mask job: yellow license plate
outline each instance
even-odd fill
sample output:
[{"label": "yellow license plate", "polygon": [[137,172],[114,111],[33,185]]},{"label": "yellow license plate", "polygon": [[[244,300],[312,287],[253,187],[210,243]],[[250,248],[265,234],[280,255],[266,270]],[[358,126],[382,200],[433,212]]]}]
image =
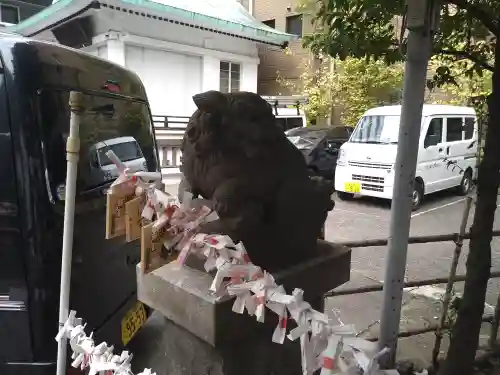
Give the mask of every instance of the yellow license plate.
[{"label": "yellow license plate", "polygon": [[128,311],[123,318],[121,323],[122,341],[125,346],[128,343],[146,321],[147,317],[146,311],[144,306],[141,302],[137,302],[135,306]]},{"label": "yellow license plate", "polygon": [[352,182],[347,182],[345,183],[344,184],[344,188],[345,192],[352,193],[360,193],[361,187],[360,183]]}]

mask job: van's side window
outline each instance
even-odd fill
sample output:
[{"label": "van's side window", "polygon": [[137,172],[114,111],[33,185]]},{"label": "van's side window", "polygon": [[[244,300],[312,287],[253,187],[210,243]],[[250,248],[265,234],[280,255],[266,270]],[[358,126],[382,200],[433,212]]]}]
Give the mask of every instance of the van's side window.
[{"label": "van's side window", "polygon": [[434,136],[436,139],[436,143],[441,143],[442,141],[442,135],[443,119],[441,118],[434,118],[430,121],[426,136],[425,143],[426,144],[429,142],[430,138]]},{"label": "van's side window", "polygon": [[463,118],[459,117],[455,118],[447,118],[447,122],[446,139],[447,142],[461,141],[462,140]]},{"label": "van's side window", "polygon": [[[144,103],[115,98],[90,95],[84,95],[86,110],[81,119],[80,130],[81,151],[79,161],[77,187],[78,191],[85,191],[112,181],[117,175],[106,155],[106,151],[111,150],[124,162],[128,163],[138,170],[157,170],[156,152],[152,134],[152,128],[147,107]],[[58,185],[65,183],[66,169],[65,143],[69,133],[70,114],[68,105],[69,95],[68,91],[43,90],[39,97],[39,105],[41,117],[42,136],[49,178],[54,191]]]},{"label": "van's side window", "polygon": [[464,129],[464,139],[467,140],[472,139],[474,134],[474,130],[475,118],[471,117],[467,117],[465,118]]}]

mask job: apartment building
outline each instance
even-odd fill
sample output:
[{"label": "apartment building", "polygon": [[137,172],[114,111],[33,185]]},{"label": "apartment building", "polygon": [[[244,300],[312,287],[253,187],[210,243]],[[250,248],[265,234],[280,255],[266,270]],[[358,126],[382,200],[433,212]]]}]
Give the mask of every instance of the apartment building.
[{"label": "apartment building", "polygon": [[[285,55],[282,49],[270,46],[261,46],[259,49],[259,55],[260,61],[258,73],[259,80],[258,85],[258,93],[264,95],[287,95],[294,94],[277,83],[278,73],[287,79],[293,81],[298,80],[300,73],[300,67],[302,59],[307,58],[311,55],[307,49],[302,48],[302,40],[300,39],[290,42],[289,47],[292,53],[291,55]],[[237,0],[256,18],[268,26],[300,37],[312,32],[313,28],[311,22],[311,17],[297,12],[297,9],[300,4],[300,0]]]}]

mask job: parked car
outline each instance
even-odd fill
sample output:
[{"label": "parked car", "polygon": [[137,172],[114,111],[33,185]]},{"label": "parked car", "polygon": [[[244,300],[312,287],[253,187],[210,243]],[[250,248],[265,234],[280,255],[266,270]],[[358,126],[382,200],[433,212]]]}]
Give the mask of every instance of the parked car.
[{"label": "parked car", "polygon": [[[474,108],[445,105],[423,105],[420,139],[415,140],[418,144],[418,156],[412,201],[414,211],[419,208],[424,195],[455,187],[461,195],[466,195],[470,190],[477,173],[476,165],[478,148],[478,126]],[[388,199],[392,199],[394,176],[394,167],[396,159],[401,110],[401,106],[385,106],[368,110],[359,121],[349,141],[342,146],[337,162],[337,171],[335,179],[335,187],[340,199],[349,199],[358,194]]]},{"label": "parked car", "polygon": [[[106,341],[118,348],[127,344],[151,312],[136,298],[136,266],[140,259],[140,246],[138,241],[127,243],[123,238],[105,240],[106,192],[113,180],[103,172],[95,173],[95,150],[105,143],[123,157],[136,160],[142,170],[159,171],[156,145],[149,107],[144,87],[137,75],[118,65],[73,49],[0,33],[0,180],[0,342],[0,374],[51,375],[56,373],[58,317],[66,171],[65,141],[68,137],[70,120],[69,93],[73,89],[83,93],[85,110],[80,126],[81,151],[78,168],[70,302],[70,308],[88,323],[87,332],[94,331],[96,342]],[[121,151],[117,140],[134,141],[132,151]],[[67,374],[80,374],[79,370],[70,369]],[[101,157],[101,166],[107,162]]]},{"label": "parked car", "polygon": [[285,132],[286,136],[304,155],[311,175],[318,175],[328,179],[334,179],[337,160],[340,147],[347,141],[352,133],[353,128],[346,126],[327,127],[309,126],[311,127],[294,128]]}]

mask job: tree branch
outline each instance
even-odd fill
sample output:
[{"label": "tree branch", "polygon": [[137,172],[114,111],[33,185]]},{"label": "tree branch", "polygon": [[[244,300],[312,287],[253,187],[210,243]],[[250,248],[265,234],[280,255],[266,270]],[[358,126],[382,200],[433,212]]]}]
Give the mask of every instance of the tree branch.
[{"label": "tree branch", "polygon": [[474,18],[483,23],[485,27],[489,29],[491,32],[497,36],[499,36],[500,32],[500,26],[497,20],[496,20],[486,11],[480,8],[479,6],[471,4],[468,0],[447,0],[447,2],[455,5],[459,8],[466,10],[470,16]]},{"label": "tree branch", "polygon": [[457,59],[468,59],[472,61],[476,64],[484,69],[494,72],[494,66],[483,60],[479,59],[468,52],[466,52],[468,51],[439,49],[434,51],[435,54],[441,54],[453,56],[457,57]]}]

